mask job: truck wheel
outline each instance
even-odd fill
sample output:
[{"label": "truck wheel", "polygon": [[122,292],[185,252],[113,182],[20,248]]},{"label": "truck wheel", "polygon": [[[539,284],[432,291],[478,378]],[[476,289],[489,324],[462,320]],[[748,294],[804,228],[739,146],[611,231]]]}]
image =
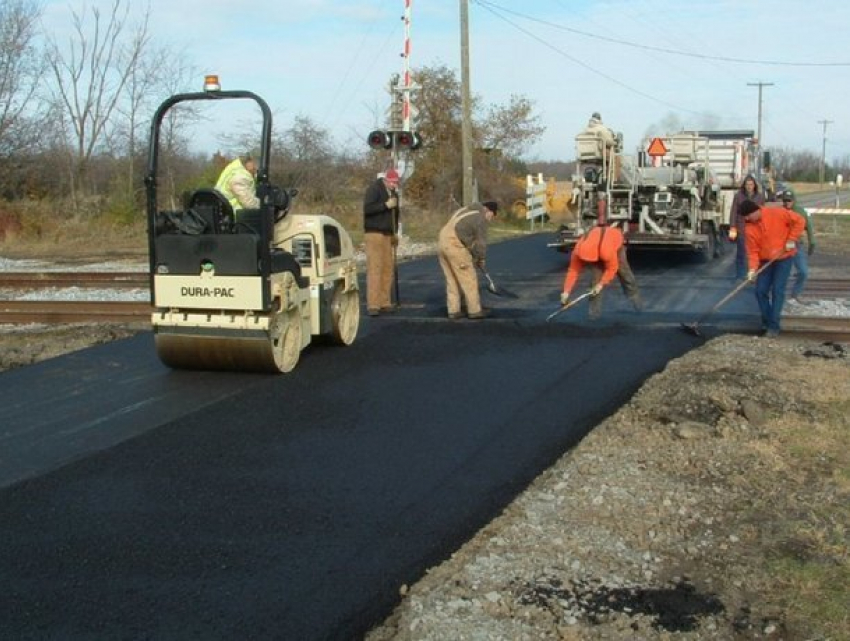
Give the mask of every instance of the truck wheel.
[{"label": "truck wheel", "polygon": [[707,236],[707,242],[700,252],[700,258],[702,262],[709,262],[716,257],[716,233],[714,227],[709,223],[704,223],[701,227],[701,232]]},{"label": "truck wheel", "polygon": [[287,373],[293,370],[299,361],[302,339],[302,331],[300,313],[298,307],[276,313],[272,321],[270,329],[270,339],[275,365],[280,372]]},{"label": "truck wheel", "polygon": [[344,291],[339,286],[334,293],[331,304],[332,334],[333,342],[342,345],[351,345],[354,341],[358,332],[360,317],[360,309],[359,292],[355,289]]}]

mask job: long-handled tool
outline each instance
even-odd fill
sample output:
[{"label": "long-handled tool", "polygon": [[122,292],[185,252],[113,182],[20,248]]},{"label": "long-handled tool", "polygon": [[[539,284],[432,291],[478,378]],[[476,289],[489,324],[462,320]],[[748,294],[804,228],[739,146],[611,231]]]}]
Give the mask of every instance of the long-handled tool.
[{"label": "long-handled tool", "polygon": [[[395,304],[400,307],[401,305],[399,290],[398,261],[398,253],[397,251],[399,235],[398,222],[398,207],[393,209],[393,233],[394,235],[392,241],[393,263],[394,286],[395,300]],[[390,194],[398,199],[399,196],[396,190],[392,190]]]},{"label": "long-handled tool", "polygon": [[[739,284],[696,321],[692,323],[680,323],[683,330],[695,336],[701,336],[699,329],[699,325],[712,315],[748,285],[752,282],[749,278]],[[771,265],[777,259],[775,258],[767,262],[758,269],[755,274],[756,277]]]},{"label": "long-handled tool", "polygon": [[497,296],[514,299],[518,299],[518,295],[501,287],[497,287],[493,280],[487,271],[482,268],[481,271],[487,281],[487,290]]},{"label": "long-handled tool", "polygon": [[572,300],[568,301],[565,305],[563,305],[557,310],[551,314],[546,318],[546,322],[550,321],[558,315],[567,310],[582,300],[592,295],[594,290],[591,290],[587,292],[578,296]]}]

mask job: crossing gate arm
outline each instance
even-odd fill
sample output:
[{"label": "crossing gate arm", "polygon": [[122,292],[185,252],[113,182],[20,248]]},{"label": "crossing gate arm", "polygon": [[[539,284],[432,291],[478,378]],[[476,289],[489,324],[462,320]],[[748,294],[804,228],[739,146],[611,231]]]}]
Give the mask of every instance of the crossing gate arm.
[{"label": "crossing gate arm", "polygon": [[838,208],[821,208],[818,207],[814,208],[806,208],[806,211],[811,215],[821,215],[844,216],[850,216],[850,209]]},{"label": "crossing gate arm", "polygon": [[837,223],[837,218],[845,216],[850,216],[850,209],[838,208],[811,207],[809,208],[805,208],[809,215],[826,216],[832,217],[832,221],[833,233],[838,234]]}]

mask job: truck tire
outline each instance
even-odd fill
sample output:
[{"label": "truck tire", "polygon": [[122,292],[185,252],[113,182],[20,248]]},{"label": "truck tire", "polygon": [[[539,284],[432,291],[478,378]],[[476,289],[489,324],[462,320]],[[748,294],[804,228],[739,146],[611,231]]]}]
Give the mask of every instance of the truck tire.
[{"label": "truck tire", "polygon": [[706,244],[700,251],[700,260],[705,263],[709,262],[718,256],[717,249],[717,235],[714,225],[710,222],[706,221],[701,224],[701,233],[707,236],[708,240]]}]

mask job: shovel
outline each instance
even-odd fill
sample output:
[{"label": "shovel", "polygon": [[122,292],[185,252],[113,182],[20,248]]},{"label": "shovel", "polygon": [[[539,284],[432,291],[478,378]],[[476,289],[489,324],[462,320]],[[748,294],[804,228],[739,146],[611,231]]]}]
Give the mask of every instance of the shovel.
[{"label": "shovel", "polygon": [[513,299],[517,299],[518,295],[502,288],[497,287],[487,271],[481,269],[482,273],[487,281],[487,290],[497,296]]},{"label": "shovel", "polygon": [[[681,326],[683,330],[695,336],[701,336],[699,329],[699,325],[718,310],[736,295],[744,288],[752,282],[748,278],[739,284],[696,321],[692,323],[682,323]],[[778,259],[774,258],[767,262],[758,269],[755,274],[756,277]]]},{"label": "shovel", "polygon": [[567,310],[582,300],[592,295],[592,290],[580,295],[567,303],[551,314],[546,318],[546,322],[550,321],[558,315]]}]

